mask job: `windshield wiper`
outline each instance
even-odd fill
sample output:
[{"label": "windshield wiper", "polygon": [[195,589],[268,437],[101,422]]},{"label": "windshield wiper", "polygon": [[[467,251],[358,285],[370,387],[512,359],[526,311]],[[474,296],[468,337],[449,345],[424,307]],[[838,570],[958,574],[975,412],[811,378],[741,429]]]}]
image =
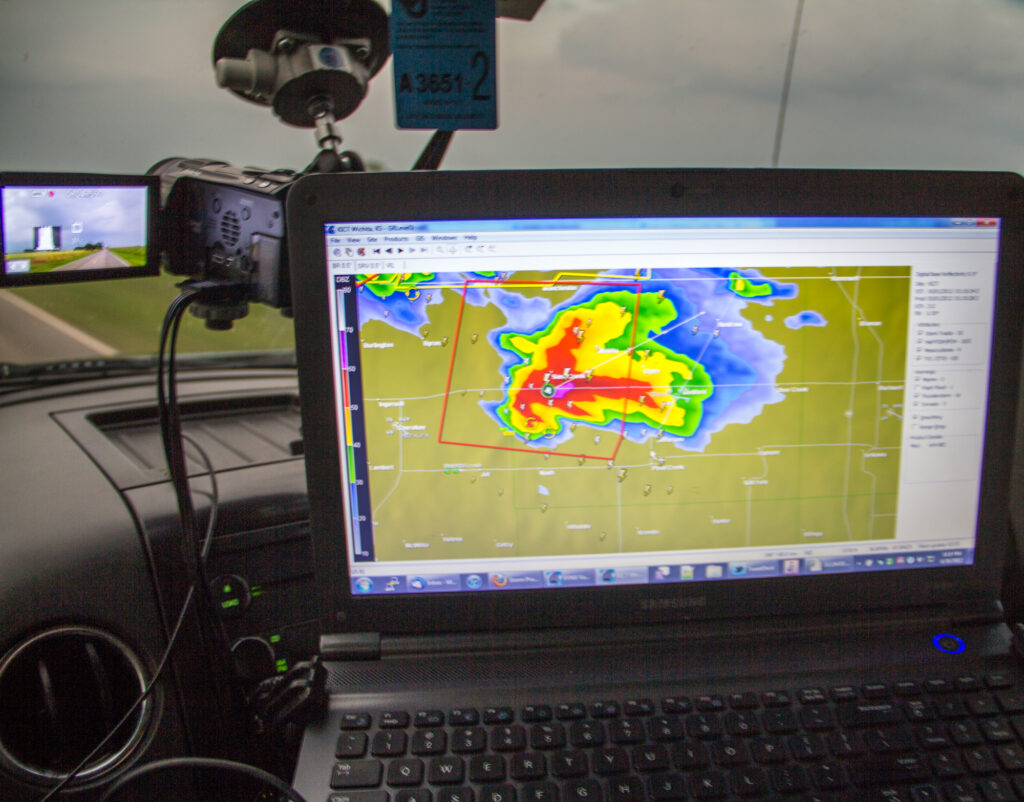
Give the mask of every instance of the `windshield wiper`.
[{"label": "windshield wiper", "polygon": [[[134,357],[94,358],[30,364],[0,363],[0,394],[35,386],[57,384],[154,372],[157,365],[156,355]],[[242,368],[294,368],[296,364],[294,350],[262,351],[179,355],[177,359],[177,370],[237,369]]]}]

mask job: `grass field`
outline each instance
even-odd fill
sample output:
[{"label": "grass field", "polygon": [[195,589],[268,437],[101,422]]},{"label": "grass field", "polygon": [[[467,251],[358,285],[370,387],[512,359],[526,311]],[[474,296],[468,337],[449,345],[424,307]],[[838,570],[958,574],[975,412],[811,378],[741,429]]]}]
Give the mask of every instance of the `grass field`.
[{"label": "grass field", "polygon": [[30,260],[30,273],[43,273],[48,272],[92,253],[92,251],[81,249],[39,252],[34,251],[19,253],[5,254],[5,260],[24,259]]},{"label": "grass field", "polygon": [[135,246],[133,247],[112,247],[108,249],[113,253],[119,256],[127,262],[129,266],[142,266],[146,264],[146,246]]},{"label": "grass field", "polygon": [[[157,352],[160,331],[165,311],[178,292],[175,286],[182,278],[162,274],[156,277],[138,278],[11,289],[16,294],[116,349],[123,355],[153,354]],[[248,316],[236,322],[231,331],[219,332],[208,330],[202,322],[188,313],[180,328],[178,353],[290,349],[294,347],[293,322],[275,310],[257,304],[251,306]]]}]

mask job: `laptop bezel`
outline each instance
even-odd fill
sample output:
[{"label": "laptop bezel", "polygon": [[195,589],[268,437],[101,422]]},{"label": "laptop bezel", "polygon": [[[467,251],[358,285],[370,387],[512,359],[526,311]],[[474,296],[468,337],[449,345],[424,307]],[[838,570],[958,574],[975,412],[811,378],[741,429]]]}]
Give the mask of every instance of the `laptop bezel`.
[{"label": "laptop bezel", "polygon": [[[610,626],[732,617],[822,615],[874,610],[883,615],[921,606],[945,607],[954,616],[957,610],[991,609],[996,601],[1008,537],[1009,495],[1020,359],[1021,260],[1024,249],[1024,180],[1017,174],[913,171],[615,169],[308,175],[290,189],[286,203],[298,367],[315,568],[323,631],[403,634],[533,628],[540,626]],[[329,222],[588,217],[700,216],[997,217],[1001,220],[995,315],[976,548],[973,565],[892,571],[590,588],[565,588],[518,591],[357,596],[350,591],[331,352],[324,227]]]}]

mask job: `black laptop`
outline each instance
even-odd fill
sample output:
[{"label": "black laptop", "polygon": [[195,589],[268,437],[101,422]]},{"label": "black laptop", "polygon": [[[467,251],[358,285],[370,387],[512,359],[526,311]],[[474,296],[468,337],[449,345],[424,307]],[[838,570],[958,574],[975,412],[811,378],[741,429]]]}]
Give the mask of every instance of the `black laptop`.
[{"label": "black laptop", "polygon": [[330,175],[303,178],[288,193],[288,225],[306,460],[330,699],[329,714],[305,732],[294,785],[308,800],[339,802],[469,802],[709,799],[994,800],[1024,798],[1024,691],[999,599],[1006,550],[1021,333],[1024,183],[1018,175],[933,172],[712,170],[581,170]]}]

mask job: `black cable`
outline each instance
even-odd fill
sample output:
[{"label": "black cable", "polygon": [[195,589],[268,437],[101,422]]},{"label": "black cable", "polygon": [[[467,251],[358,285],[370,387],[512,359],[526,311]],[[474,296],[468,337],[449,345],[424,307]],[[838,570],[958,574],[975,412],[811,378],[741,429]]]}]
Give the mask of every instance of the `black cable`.
[{"label": "black cable", "polygon": [[231,672],[227,640],[219,621],[210,594],[208,576],[198,539],[196,515],[190,490],[188,473],[184,455],[181,417],[177,394],[176,351],[179,327],[188,306],[204,297],[202,288],[186,286],[168,308],[162,328],[158,361],[158,398],[162,438],[166,455],[171,482],[177,499],[182,536],[182,554],[189,579],[196,587],[196,605],[201,643],[205,654],[212,663],[212,679],[217,700],[222,705],[231,699],[231,689],[223,685],[223,679]]},{"label": "black cable", "polygon": [[136,768],[124,774],[108,787],[97,802],[107,802],[118,790],[142,776],[150,773],[181,768],[198,768],[231,771],[249,776],[270,786],[295,802],[307,802],[304,798],[290,786],[271,773],[246,764],[226,760],[209,758],[171,758],[152,762]]},{"label": "black cable", "polygon": [[[40,802],[47,802],[74,780],[81,771],[110,740],[151,694],[162,674],[176,643],[186,615],[195,597],[196,587],[194,581],[189,588],[176,622],[168,637],[167,645],[150,681],[121,719],[95,747],[55,786],[41,798]],[[184,292],[172,303],[164,322],[158,355],[158,405],[161,421],[161,429],[166,451],[168,443],[167,434],[173,429],[164,423],[169,409],[168,394],[176,401],[176,393],[172,390],[169,394],[164,375],[165,355],[168,335],[172,340],[172,361],[173,357],[173,341],[176,337],[181,314],[192,299]],[[212,461],[199,444],[189,436],[182,433],[180,438],[187,442],[196,450],[207,469],[211,484],[211,507],[202,546],[198,550],[202,563],[206,559],[211,546],[219,508],[219,489]]]}]

